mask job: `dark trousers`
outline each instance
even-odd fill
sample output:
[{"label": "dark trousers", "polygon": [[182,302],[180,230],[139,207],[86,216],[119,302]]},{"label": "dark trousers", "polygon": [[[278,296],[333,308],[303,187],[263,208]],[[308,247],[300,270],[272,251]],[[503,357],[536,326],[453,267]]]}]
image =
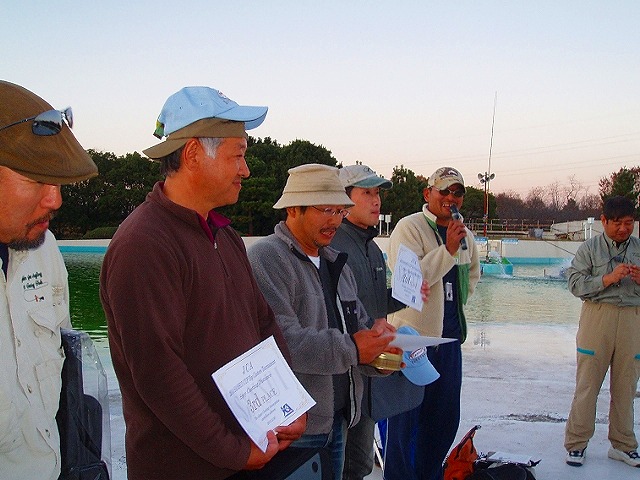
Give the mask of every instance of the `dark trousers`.
[{"label": "dark trousers", "polygon": [[347,435],[345,447],[345,456],[342,480],[361,480],[372,472],[374,460],[374,453],[373,449],[375,422],[367,416],[363,415],[357,424],[347,430]]},{"label": "dark trousers", "polygon": [[460,419],[460,396],[462,376],[462,360],[460,343],[456,341],[429,348],[428,355],[431,362],[440,374],[440,378],[426,387],[423,403],[415,409],[387,419],[387,433],[384,463],[384,480],[443,480],[442,464],[451,447],[456,435]]}]

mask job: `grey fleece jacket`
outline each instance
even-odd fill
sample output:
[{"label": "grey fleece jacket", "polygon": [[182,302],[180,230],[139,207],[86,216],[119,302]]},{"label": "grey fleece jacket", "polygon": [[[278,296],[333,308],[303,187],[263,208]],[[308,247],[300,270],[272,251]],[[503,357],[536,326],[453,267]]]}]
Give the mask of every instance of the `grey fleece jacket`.
[{"label": "grey fleece jacket", "polygon": [[284,223],[280,222],[275,228],[275,233],[257,242],[249,248],[247,253],[260,289],[273,310],[277,321],[287,342],[292,358],[292,368],[299,380],[316,402],[315,406],[310,410],[305,434],[326,434],[330,432],[334,416],[334,396],[332,375],[349,373],[350,413],[349,425],[355,424],[360,419],[363,382],[360,373],[367,375],[380,375],[373,367],[360,366],[356,346],[350,334],[367,327],[369,316],[357,296],[357,286],[353,275],[346,263],[346,254],[338,252],[330,247],[320,248],[319,254],[326,259],[335,274],[339,275],[337,289],[342,320],[346,325],[345,334],[336,328],[329,328],[326,308],[319,271],[304,252]]}]

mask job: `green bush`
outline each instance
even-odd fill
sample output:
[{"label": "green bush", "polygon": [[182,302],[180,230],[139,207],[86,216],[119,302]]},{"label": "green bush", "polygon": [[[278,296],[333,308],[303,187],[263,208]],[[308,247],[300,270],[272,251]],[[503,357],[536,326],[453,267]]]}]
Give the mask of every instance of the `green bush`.
[{"label": "green bush", "polygon": [[111,239],[116,231],[118,227],[107,226],[103,227],[99,227],[89,231],[84,234],[83,239]]}]

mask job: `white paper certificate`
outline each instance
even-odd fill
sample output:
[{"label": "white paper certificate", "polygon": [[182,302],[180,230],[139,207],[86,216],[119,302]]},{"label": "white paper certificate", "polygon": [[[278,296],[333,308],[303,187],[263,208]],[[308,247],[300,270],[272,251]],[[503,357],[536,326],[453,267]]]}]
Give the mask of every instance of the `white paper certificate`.
[{"label": "white paper certificate", "polygon": [[392,296],[396,299],[408,306],[421,312],[423,304],[421,293],[422,279],[422,275],[417,255],[407,247],[401,244],[399,248],[396,265],[393,272],[392,281]]},{"label": "white paper certificate", "polygon": [[413,351],[423,347],[427,347],[455,341],[457,339],[451,338],[431,337],[406,334],[400,334],[396,333],[394,339],[389,344],[388,346],[400,348],[404,351]]},{"label": "white paper certificate", "polygon": [[290,424],[313,406],[315,402],[300,383],[282,355],[272,336],[230,362],[212,374],[213,379],[235,417],[254,443],[264,452],[268,445],[267,432],[278,426]]}]

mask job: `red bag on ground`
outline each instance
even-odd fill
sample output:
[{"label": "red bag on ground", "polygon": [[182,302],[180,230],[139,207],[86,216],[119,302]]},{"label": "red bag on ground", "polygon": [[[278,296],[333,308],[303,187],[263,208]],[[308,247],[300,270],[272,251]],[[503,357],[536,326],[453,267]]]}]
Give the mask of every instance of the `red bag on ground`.
[{"label": "red bag on ground", "polygon": [[444,480],[466,480],[474,471],[474,463],[478,457],[478,454],[473,443],[473,438],[476,431],[482,426],[476,425],[470,429],[455,447],[451,451],[445,460],[444,465]]}]

